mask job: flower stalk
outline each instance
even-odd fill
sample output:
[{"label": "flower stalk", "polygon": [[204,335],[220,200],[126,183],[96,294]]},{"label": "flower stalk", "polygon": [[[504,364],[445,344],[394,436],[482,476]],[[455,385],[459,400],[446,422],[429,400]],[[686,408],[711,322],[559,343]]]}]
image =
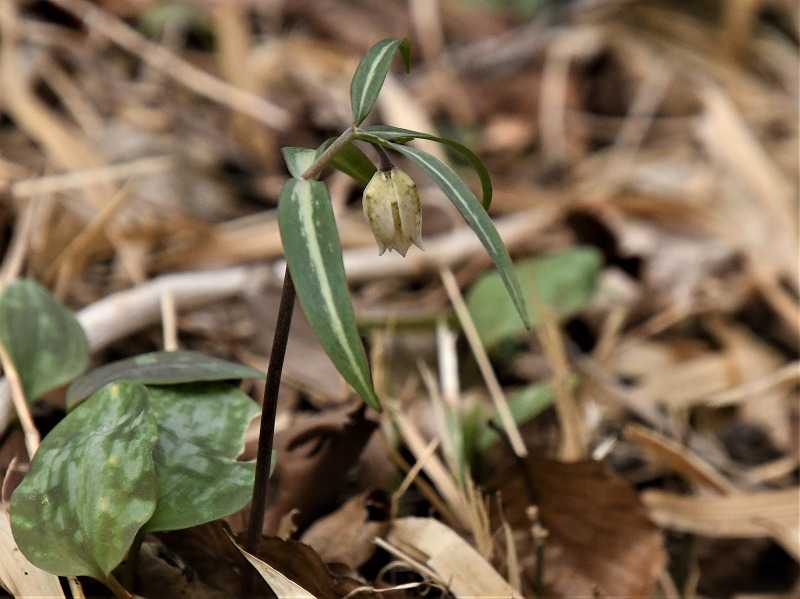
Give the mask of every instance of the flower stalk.
[{"label": "flower stalk", "polygon": [[[271,471],[278,397],[282,372],[287,346],[296,294],[288,265],[285,272],[274,337],[268,363],[259,434],[254,485],[245,546],[247,552],[254,553],[259,539],[262,533],[269,487],[269,479]],[[354,135],[354,128],[350,127],[343,132],[314,162],[302,175],[302,179],[317,179],[341,148],[351,141]],[[245,577],[246,590],[252,587],[252,577]]]}]

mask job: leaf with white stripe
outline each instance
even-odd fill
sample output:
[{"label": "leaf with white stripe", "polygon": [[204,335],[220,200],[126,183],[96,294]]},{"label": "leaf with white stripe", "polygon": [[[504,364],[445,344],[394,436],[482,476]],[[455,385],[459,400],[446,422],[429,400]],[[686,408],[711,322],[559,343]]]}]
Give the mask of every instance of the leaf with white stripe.
[{"label": "leaf with white stripe", "polygon": [[388,141],[403,144],[414,139],[421,139],[433,141],[447,146],[459,155],[462,159],[466,161],[479,177],[482,189],[482,204],[487,211],[491,205],[492,195],[492,185],[489,173],[485,166],[478,156],[467,147],[462,144],[450,139],[426,133],[385,125],[377,125],[364,128],[365,131]]},{"label": "leaf with white stripe", "polygon": [[312,180],[290,179],[282,188],[279,204],[279,225],[287,262],[301,305],[312,328],[337,369],[368,405],[380,412],[380,403],[374,390],[365,351],[359,335],[345,275],[340,242],[329,195],[324,183]]},{"label": "leaf with white stripe", "polygon": [[410,45],[407,39],[386,38],[370,48],[356,69],[351,82],[351,102],[354,125],[361,124],[373,108],[384,82],[392,61],[397,50],[399,49],[404,59],[406,70],[410,70]]},{"label": "leaf with white stripe", "polygon": [[359,139],[384,146],[404,155],[422,168],[442,190],[458,210],[483,244],[496,266],[511,298],[525,326],[530,330],[531,324],[525,299],[508,253],[490,217],[469,188],[452,169],[433,156],[419,149],[386,141],[380,137],[366,133],[359,133]]}]

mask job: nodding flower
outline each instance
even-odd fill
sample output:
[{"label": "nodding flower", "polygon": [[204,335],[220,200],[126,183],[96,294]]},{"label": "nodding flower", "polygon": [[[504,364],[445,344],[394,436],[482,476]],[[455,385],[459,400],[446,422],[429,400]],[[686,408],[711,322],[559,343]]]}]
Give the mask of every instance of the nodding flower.
[{"label": "nodding flower", "polygon": [[388,249],[396,251],[404,257],[412,243],[422,250],[421,228],[422,222],[420,200],[414,181],[401,169],[393,167],[387,170],[377,170],[363,192],[363,210],[382,254]]}]

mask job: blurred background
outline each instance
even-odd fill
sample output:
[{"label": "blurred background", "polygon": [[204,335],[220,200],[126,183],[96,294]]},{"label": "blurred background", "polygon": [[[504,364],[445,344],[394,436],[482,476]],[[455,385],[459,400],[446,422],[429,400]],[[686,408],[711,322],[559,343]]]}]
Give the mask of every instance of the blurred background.
[{"label": "blurred background", "polygon": [[[446,198],[413,165],[397,160],[417,181],[423,203],[425,251],[380,256],[361,210],[361,188],[341,173],[328,174],[359,323],[368,342],[377,385],[425,441],[442,437],[432,396],[440,394],[462,416],[491,405],[479,362],[452,312],[439,270],[452,271],[488,353],[501,392],[518,401],[523,438],[537,461],[539,521],[525,512],[532,500],[490,476],[516,463],[506,447],[483,452],[477,438],[491,429],[463,426],[464,454],[489,505],[488,541],[472,531],[467,535],[503,574],[509,567],[509,545],[495,531],[505,521],[519,547],[510,576],[528,594],[542,558],[530,526],[549,531],[542,587],[559,596],[797,597],[800,542],[798,515],[800,280],[798,234],[798,129],[800,9],[796,0],[295,0],[168,1],[4,0],[0,5],[0,279],[33,276],[83,315],[97,364],[164,347],[167,313],[174,343],[263,367],[273,330],[283,265],[275,208],[286,174],[280,146],[315,146],[350,124],[349,80],[360,57],[374,43],[387,36],[411,39],[413,66],[408,76],[396,65],[370,121],[449,136],[471,147],[487,163],[496,191],[491,213],[529,291],[544,300],[537,337],[522,334],[485,253]],[[298,313],[290,344],[278,429],[289,440],[307,420],[346,409],[352,397]],[[361,468],[360,481],[329,485],[318,502],[305,500],[297,534],[365,489],[389,486],[399,467],[375,435],[337,468]],[[36,411],[43,433],[64,414],[57,393]],[[410,464],[420,453],[385,420],[379,425]],[[2,468],[22,446],[19,431],[4,421]],[[442,145],[418,143],[453,165],[477,191],[477,179]],[[284,488],[270,518],[274,529],[300,499]],[[437,512],[415,487],[404,505],[408,513]],[[379,566],[366,560],[352,569],[371,582]],[[293,470],[297,481],[319,470]]]}]

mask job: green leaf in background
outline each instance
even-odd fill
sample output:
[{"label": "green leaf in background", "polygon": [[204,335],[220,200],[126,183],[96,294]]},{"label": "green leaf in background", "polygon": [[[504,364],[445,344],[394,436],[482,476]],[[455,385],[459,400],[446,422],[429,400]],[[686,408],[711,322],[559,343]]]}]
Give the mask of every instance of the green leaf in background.
[{"label": "green leaf in background", "polygon": [[27,399],[33,401],[49,391],[66,383],[82,373],[88,365],[89,355],[88,341],[81,325],[69,310],[62,305],[45,289],[32,280],[19,280],[10,284],[0,296],[0,340],[7,350],[19,374]]},{"label": "green leaf in background", "polygon": [[158,495],[158,481],[153,455],[158,438],[156,421],[148,411],[147,391],[142,384],[117,383],[104,388],[61,421],[45,438],[34,458],[30,470],[11,498],[11,521],[14,538],[25,556],[36,566],[56,575],[86,575],[102,580],[120,563],[138,531],[153,515]]},{"label": "green leaf in background", "polygon": [[386,38],[370,48],[360,62],[353,76],[351,83],[351,102],[354,124],[359,126],[369,114],[374,106],[384,82],[397,49],[401,51],[407,71],[410,70],[410,45],[407,39]]},{"label": "green leaf in background", "polygon": [[442,190],[454,205],[482,243],[495,264],[511,299],[525,325],[530,328],[525,297],[522,292],[507,251],[491,219],[470,189],[451,168],[430,154],[412,147],[392,143],[372,134],[360,133],[357,138],[387,147],[407,157],[423,169]]},{"label": "green leaf in background", "polygon": [[215,520],[235,512],[245,506],[252,496],[255,463],[236,461],[244,447],[244,437],[248,424],[260,410],[259,405],[239,389],[223,383],[200,383],[148,388],[150,412],[158,424],[158,443],[154,452],[159,484],[158,502],[155,512],[143,528],[149,532],[182,529]]},{"label": "green leaf in background", "polygon": [[[358,147],[351,143],[347,143],[336,153],[330,163],[332,167],[350,176],[364,185],[368,184],[376,169],[375,165]],[[283,157],[289,171],[294,178],[301,179],[303,175],[314,162],[336,138],[329,138],[315,150],[299,147],[286,147],[282,148]]]},{"label": "green leaf in background", "polygon": [[155,385],[166,385],[193,382],[247,379],[264,379],[264,373],[256,369],[240,364],[216,358],[195,351],[174,351],[170,352],[153,352],[114,362],[93,370],[74,382],[68,389],[66,401],[69,410],[81,401],[110,382],[123,380]]},{"label": "green leaf in background", "polygon": [[422,139],[434,141],[447,146],[453,150],[473,168],[480,179],[482,190],[482,202],[484,209],[488,210],[491,204],[492,196],[492,185],[489,173],[485,166],[478,156],[467,147],[451,139],[386,125],[377,125],[364,128],[365,132],[375,135],[387,141],[400,144],[404,144],[414,139]]},{"label": "green leaf in background", "polygon": [[[579,247],[544,257],[522,261],[514,266],[514,272],[521,282],[523,295],[527,298],[538,292],[538,297],[543,304],[550,306],[558,317],[567,318],[581,311],[591,300],[602,265],[602,256],[597,250],[587,247]],[[468,307],[483,342],[490,349],[502,341],[523,336],[526,331],[514,305],[503,291],[503,281],[498,272],[483,275],[470,289],[466,298]],[[538,318],[533,303],[528,301],[529,319],[536,325]]]},{"label": "green leaf in background", "polygon": [[291,179],[285,184],[281,192],[279,207],[279,225],[286,259],[301,305],[312,328],[337,369],[368,405],[380,411],[380,404],[374,390],[365,351],[357,329],[343,264],[342,252],[330,199],[325,184],[318,181]]}]

